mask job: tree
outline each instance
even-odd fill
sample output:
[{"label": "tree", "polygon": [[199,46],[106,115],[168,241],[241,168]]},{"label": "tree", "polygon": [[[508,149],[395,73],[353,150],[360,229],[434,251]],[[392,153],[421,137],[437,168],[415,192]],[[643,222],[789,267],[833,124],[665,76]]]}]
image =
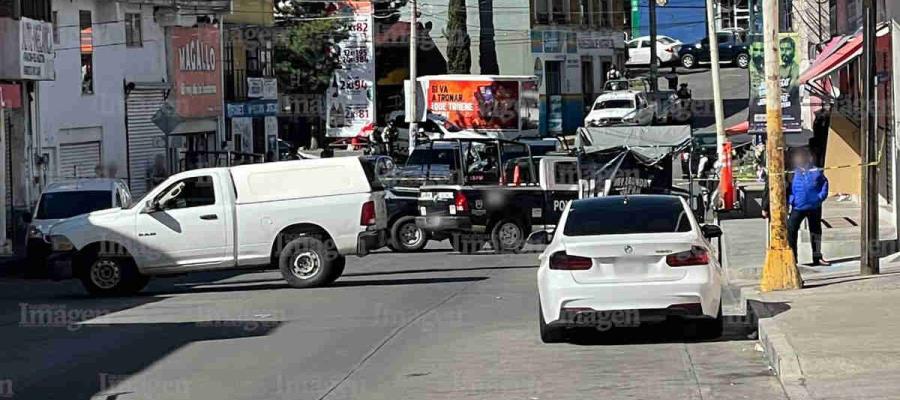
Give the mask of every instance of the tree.
[{"label": "tree", "polygon": [[493,20],[493,0],[478,0],[480,28],[479,41],[479,61],[481,74],[500,74],[496,51],[495,32]]},{"label": "tree", "polygon": [[444,33],[448,41],[447,48],[448,72],[452,74],[469,74],[471,66],[471,56],[470,49],[471,41],[467,29],[467,13],[465,0],[449,0],[448,9],[448,22]]},{"label": "tree", "polygon": [[298,0],[277,2],[276,11],[279,26],[283,27],[275,52],[275,67],[280,86],[285,92],[300,93],[323,93],[330,83],[336,69],[340,68],[341,63],[338,44],[349,37],[345,20],[339,18],[329,19],[325,3],[315,3]]}]

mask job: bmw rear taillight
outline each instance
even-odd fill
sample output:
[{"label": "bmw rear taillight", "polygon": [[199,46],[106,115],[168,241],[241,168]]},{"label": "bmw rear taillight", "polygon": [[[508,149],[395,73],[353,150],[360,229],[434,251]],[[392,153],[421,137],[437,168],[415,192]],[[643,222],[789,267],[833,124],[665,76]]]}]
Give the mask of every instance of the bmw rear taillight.
[{"label": "bmw rear taillight", "polygon": [[376,210],[374,201],[368,201],[362,205],[360,217],[360,225],[365,226],[370,226],[376,224]]},{"label": "bmw rear taillight", "polygon": [[467,197],[461,192],[456,192],[454,196],[454,203],[456,212],[464,212],[469,210],[469,205]]},{"label": "bmw rear taillight", "polygon": [[687,251],[671,254],[666,257],[666,261],[669,266],[674,267],[705,265],[709,263],[709,254],[704,248],[697,246],[693,246],[692,249]]},{"label": "bmw rear taillight", "polygon": [[557,270],[589,270],[592,266],[592,261],[590,258],[568,255],[566,252],[563,251],[557,252],[551,255],[550,260],[550,269]]}]

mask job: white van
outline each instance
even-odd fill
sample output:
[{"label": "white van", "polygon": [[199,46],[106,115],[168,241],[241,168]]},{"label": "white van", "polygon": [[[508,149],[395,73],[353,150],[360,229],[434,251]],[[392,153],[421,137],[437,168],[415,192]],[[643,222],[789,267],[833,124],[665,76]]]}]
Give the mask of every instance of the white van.
[{"label": "white van", "polygon": [[190,272],[277,265],[288,283],[294,287],[312,287],[330,284],[342,274],[347,254],[362,256],[385,245],[386,211],[383,191],[370,165],[360,158],[348,157],[258,164],[233,167],[191,170],[172,176],[130,207],[92,213],[64,221],[52,227],[49,237],[53,251],[52,266],[59,276],[78,277],[89,292],[102,295],[131,293],[142,289],[150,276]]}]

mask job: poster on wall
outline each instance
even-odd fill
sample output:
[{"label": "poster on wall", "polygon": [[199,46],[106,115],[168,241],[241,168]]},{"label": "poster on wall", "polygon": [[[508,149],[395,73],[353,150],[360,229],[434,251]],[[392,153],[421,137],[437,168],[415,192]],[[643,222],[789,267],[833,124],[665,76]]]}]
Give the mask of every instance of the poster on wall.
[{"label": "poster on wall", "polygon": [[171,69],[175,88],[175,107],[177,115],[184,118],[199,118],[218,117],[222,112],[222,95],[220,71],[221,61],[218,54],[220,35],[218,28],[213,25],[202,25],[198,27],[172,27],[170,38],[172,52]]},{"label": "poster on wall", "polygon": [[[783,118],[783,129],[785,133],[795,133],[801,131],[801,102],[799,78],[800,74],[800,55],[798,51],[799,35],[795,33],[780,33],[779,38],[779,68],[780,84],[782,92],[781,99]],[[749,133],[761,134],[766,132],[766,93],[764,49],[762,36],[754,35],[751,42],[750,53],[751,59],[750,72],[750,82]]]},{"label": "poster on wall", "polygon": [[373,27],[374,23],[372,5],[369,0],[350,0],[332,3],[337,7],[333,15],[346,17],[349,37],[340,43],[337,50],[340,54],[342,68],[336,71],[326,94],[327,127],[326,134],[330,137],[351,137],[367,135],[375,120],[375,77]]},{"label": "poster on wall", "polygon": [[489,130],[504,129],[519,129],[519,81],[467,80],[430,80],[427,95],[427,109],[434,114],[445,116],[449,122],[464,129],[485,129]]}]

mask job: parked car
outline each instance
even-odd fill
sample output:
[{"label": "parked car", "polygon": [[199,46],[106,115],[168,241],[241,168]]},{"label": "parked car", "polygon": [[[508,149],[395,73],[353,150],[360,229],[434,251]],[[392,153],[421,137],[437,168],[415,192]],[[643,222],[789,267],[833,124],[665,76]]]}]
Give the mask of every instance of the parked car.
[{"label": "parked car", "polygon": [[59,277],[77,276],[90,293],[98,295],[126,294],[139,291],[151,276],[192,272],[277,265],[289,286],[300,288],[328,285],[342,275],[347,255],[363,256],[385,245],[386,212],[384,193],[370,163],[355,156],[324,159],[276,162],[224,168],[197,169],[173,175],[128,208],[94,212],[60,222],[51,228],[49,235],[52,248],[51,265]]},{"label": "parked car", "polygon": [[[721,335],[723,326],[721,298],[723,273],[708,240],[721,236],[721,230],[715,225],[700,226],[687,203],[681,197],[656,195],[630,195],[602,197],[578,200],[568,204],[547,248],[541,255],[537,277],[539,296],[539,323],[541,340],[546,343],[564,341],[567,328],[589,325],[593,327],[616,322],[621,323],[623,318],[610,319],[610,313],[636,313],[640,319],[629,321],[633,323],[649,322],[654,319],[676,316],[694,320],[699,336],[713,338]],[[530,236],[529,241],[546,242],[550,234],[542,232]]]},{"label": "parked car", "polygon": [[64,219],[95,211],[113,208],[128,207],[131,201],[131,195],[126,183],[120,179],[98,178],[83,178],[50,183],[40,195],[33,214],[28,216],[30,220],[27,236],[26,252],[29,265],[33,273],[42,270],[46,267],[46,259],[50,252],[50,245],[45,239],[46,234],[53,225]]},{"label": "parked car", "polygon": [[622,125],[639,125],[644,126],[653,124],[657,117],[657,108],[655,102],[649,102],[645,92],[622,91],[602,94],[595,101],[584,121],[584,126],[588,127]]},{"label": "parked car", "polygon": [[[718,32],[717,36],[720,62],[729,62],[743,69],[749,68],[750,60],[749,49],[745,33],[740,31],[728,31],[726,32]],[[682,46],[678,54],[680,58],[682,67],[690,69],[696,67],[701,63],[709,63],[711,60],[710,56],[709,39],[705,38],[695,44]]]},{"label": "parked car", "polygon": [[[629,58],[625,65],[631,66],[649,65],[651,61],[651,40],[650,36],[643,36],[627,41],[626,45],[628,49]],[[659,63],[658,65],[664,65],[678,60],[679,51],[682,45],[680,41],[664,35],[658,35],[656,43],[656,52]]]}]

